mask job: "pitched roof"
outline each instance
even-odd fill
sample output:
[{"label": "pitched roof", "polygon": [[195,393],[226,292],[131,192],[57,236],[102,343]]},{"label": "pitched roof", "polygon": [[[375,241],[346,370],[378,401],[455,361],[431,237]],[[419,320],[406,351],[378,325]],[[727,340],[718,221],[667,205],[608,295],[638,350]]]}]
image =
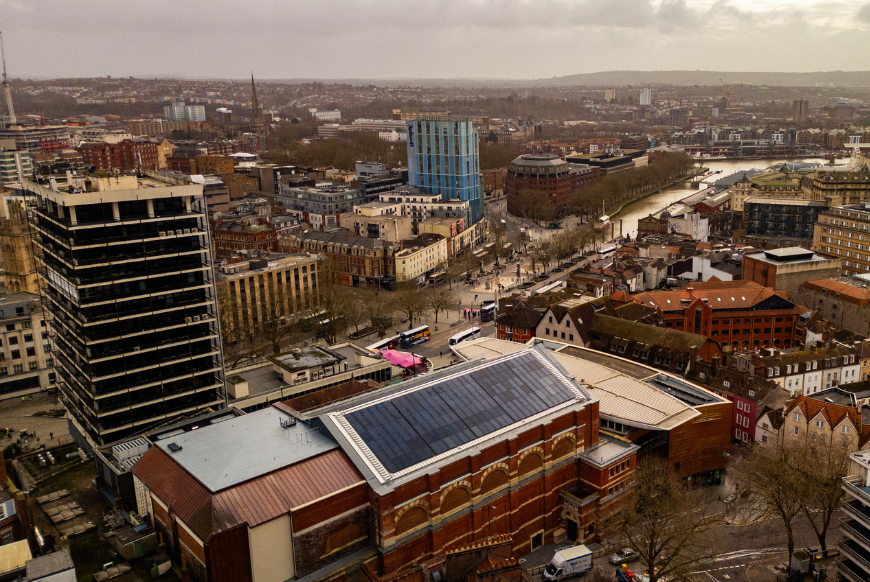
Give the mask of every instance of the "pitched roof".
[{"label": "pitched roof", "polygon": [[614,315],[622,319],[638,322],[650,317],[651,316],[657,316],[658,312],[656,309],[632,302],[620,306],[615,309]]},{"label": "pitched roof", "polygon": [[789,402],[785,411],[786,416],[796,409],[800,410],[808,421],[813,419],[822,414],[830,426],[834,427],[840,424],[844,419],[848,419],[855,427],[861,427],[861,416],[855,408],[818,400],[805,396],[800,396]]},{"label": "pitched roof", "polygon": [[758,418],[767,415],[773,429],[777,431],[781,428],[784,422],[783,410],[764,406],[759,413]]},{"label": "pitched roof", "polygon": [[339,448],[212,494],[159,447],[150,448],[134,466],[133,473],[164,503],[203,540],[207,541],[216,533],[243,523],[253,528],[302,506],[364,481],[362,476]]},{"label": "pitched roof", "polygon": [[655,291],[640,293],[634,296],[634,300],[644,305],[661,309],[665,311],[673,311],[680,310],[699,299],[709,304],[712,309],[748,309],[774,296],[782,297],[772,289],[764,287],[752,281],[709,281],[705,283],[694,282],[684,289],[663,291]]},{"label": "pitched roof", "polygon": [[846,282],[828,278],[803,282],[803,286],[808,289],[820,291],[825,289],[828,295],[839,294],[840,297],[854,303],[863,304],[870,302],[870,288],[860,287]]},{"label": "pitched roof", "polygon": [[678,330],[657,327],[605,315],[597,314],[594,318],[590,327],[591,335],[600,334],[618,337],[643,343],[687,352],[694,349],[700,349],[707,340],[704,336]]},{"label": "pitched roof", "polygon": [[543,317],[543,313],[527,305],[521,301],[513,307],[511,311],[502,315],[497,318],[497,323],[515,328],[526,329],[535,329]]}]

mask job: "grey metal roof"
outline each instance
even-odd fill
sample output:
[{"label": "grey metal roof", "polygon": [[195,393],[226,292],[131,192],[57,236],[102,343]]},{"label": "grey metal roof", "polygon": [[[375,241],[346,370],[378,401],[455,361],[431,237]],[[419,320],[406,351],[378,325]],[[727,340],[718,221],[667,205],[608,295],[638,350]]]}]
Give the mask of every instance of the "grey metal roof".
[{"label": "grey metal roof", "polygon": [[[297,422],[289,415],[273,407],[269,407],[255,412],[156,441],[157,446],[213,493],[334,449],[338,446],[328,433],[304,422]],[[180,450],[172,451],[172,444],[180,446]]]}]

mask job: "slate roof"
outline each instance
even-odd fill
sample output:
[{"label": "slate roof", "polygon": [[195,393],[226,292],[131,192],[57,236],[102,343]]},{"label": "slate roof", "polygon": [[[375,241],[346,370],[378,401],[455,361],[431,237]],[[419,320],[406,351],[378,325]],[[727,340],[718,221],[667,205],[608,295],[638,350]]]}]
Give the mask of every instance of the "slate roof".
[{"label": "slate roof", "polygon": [[527,305],[521,301],[513,307],[511,311],[498,317],[496,321],[498,324],[521,329],[535,329],[543,317],[543,313]]},{"label": "slate roof", "polygon": [[708,339],[706,337],[683,331],[665,328],[654,327],[649,325],[600,314],[596,314],[590,327],[590,335],[604,335],[677,350],[684,352],[700,349]]}]

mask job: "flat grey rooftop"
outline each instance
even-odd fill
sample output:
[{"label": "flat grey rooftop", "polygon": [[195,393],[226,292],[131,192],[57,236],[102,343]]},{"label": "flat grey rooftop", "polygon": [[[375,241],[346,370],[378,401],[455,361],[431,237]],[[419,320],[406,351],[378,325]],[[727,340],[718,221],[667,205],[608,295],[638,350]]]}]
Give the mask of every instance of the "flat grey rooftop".
[{"label": "flat grey rooftop", "polygon": [[248,382],[249,396],[245,397],[246,398],[272,392],[279,389],[283,386],[287,386],[278,373],[276,373],[271,362],[260,366],[240,372],[233,371],[232,375],[241,377]]},{"label": "flat grey rooftop", "polygon": [[791,248],[778,249],[767,251],[761,251],[749,253],[745,255],[759,261],[777,265],[788,264],[796,264],[810,262],[830,261],[834,259],[817,254],[810,250],[799,247],[789,247]]},{"label": "flat grey rooftop", "polygon": [[[289,423],[293,418],[272,406],[255,412],[157,441],[156,445],[213,493],[326,452],[337,447],[337,443],[324,431],[313,430],[307,423],[298,422],[284,429],[279,422]],[[174,443],[182,448],[174,452],[168,446]]]},{"label": "flat grey rooftop", "polygon": [[303,370],[315,367],[332,364],[337,362],[341,359],[331,350],[326,349],[319,346],[311,346],[299,349],[297,353],[287,352],[273,356],[270,359],[276,363],[290,370]]},{"label": "flat grey rooftop", "polygon": [[73,568],[73,564],[67,549],[61,549],[61,550],[39,557],[27,561],[26,568],[26,574],[28,579],[43,577],[69,570]]},{"label": "flat grey rooftop", "polygon": [[608,465],[617,460],[621,457],[638,449],[639,447],[630,443],[622,442],[606,438],[607,437],[600,437],[599,442],[584,451],[581,456],[590,461],[599,467]]}]

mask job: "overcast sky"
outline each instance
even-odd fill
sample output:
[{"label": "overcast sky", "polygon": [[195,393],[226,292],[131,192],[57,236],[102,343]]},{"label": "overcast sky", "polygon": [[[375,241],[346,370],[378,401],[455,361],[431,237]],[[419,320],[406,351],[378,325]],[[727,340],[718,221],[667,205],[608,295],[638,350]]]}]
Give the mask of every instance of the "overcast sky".
[{"label": "overcast sky", "polygon": [[810,71],[870,69],[870,2],[795,0],[0,0],[0,25],[6,45],[9,74],[14,77],[51,77],[180,75],[194,77],[244,77],[252,71],[258,78],[509,78],[532,79],[608,70],[697,69],[731,71]]}]

